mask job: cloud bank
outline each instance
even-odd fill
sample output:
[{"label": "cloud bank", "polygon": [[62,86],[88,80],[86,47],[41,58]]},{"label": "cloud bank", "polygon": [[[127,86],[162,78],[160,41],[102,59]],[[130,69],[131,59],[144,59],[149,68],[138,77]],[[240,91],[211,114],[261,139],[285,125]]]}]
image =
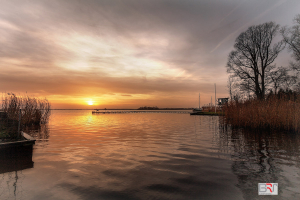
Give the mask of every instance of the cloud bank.
[{"label": "cloud bank", "polygon": [[[219,97],[228,96],[226,89],[227,76],[225,67],[228,54],[232,50],[235,38],[249,26],[270,21],[274,21],[282,25],[290,25],[295,15],[300,13],[296,0],[267,0],[263,1],[255,0],[195,0],[180,1],[174,0],[148,1],[144,0],[110,1],[12,1],[2,2],[2,8],[0,12],[0,91],[5,92],[10,91],[48,97],[58,107],[80,108],[80,104],[84,105],[85,99],[93,99],[100,106],[122,107],[156,106],[191,107],[197,105],[197,93],[202,92],[203,103],[208,103],[213,93],[213,83],[217,83]],[[278,58],[282,63],[286,62],[287,53],[283,53],[286,57]]]}]

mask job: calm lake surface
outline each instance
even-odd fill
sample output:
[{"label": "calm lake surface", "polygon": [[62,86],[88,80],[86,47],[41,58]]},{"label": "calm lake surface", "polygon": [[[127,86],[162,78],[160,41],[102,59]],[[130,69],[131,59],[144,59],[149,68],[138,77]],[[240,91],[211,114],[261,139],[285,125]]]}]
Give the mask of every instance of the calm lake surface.
[{"label": "calm lake surface", "polygon": [[[215,116],[191,116],[187,114],[160,113],[112,114],[96,114],[92,115],[92,111],[82,110],[54,110],[51,115],[49,124],[29,133],[37,139],[33,149],[31,165],[20,162],[14,171],[2,170],[0,176],[0,199],[34,199],[38,200],[51,199],[167,199],[171,200],[184,199],[300,199],[300,135],[282,132],[261,133],[244,130],[232,130],[223,126],[219,117]],[[269,183],[278,183],[279,187],[278,196],[258,196],[258,183]],[[2,159],[0,165],[5,165],[6,161]]]}]

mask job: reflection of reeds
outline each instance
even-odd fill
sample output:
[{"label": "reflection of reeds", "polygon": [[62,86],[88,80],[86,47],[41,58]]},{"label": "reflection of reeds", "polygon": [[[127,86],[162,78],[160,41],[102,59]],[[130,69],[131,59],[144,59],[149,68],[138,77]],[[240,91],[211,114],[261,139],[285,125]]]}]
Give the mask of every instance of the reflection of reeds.
[{"label": "reflection of reeds", "polygon": [[[220,148],[219,152],[231,155],[232,164],[231,168],[233,173],[237,176],[239,182],[235,185],[243,192],[245,199],[255,199],[255,193],[257,196],[257,183],[263,180],[275,183],[279,182],[283,191],[278,194],[279,199],[290,199],[288,198],[284,198],[279,195],[283,194],[291,198],[298,195],[299,197],[298,191],[299,185],[297,181],[297,176],[289,176],[289,174],[299,166],[299,159],[297,159],[299,155],[300,138],[299,134],[289,134],[290,131],[275,130],[271,131],[266,130],[253,130],[246,128],[235,128],[228,126],[224,122],[222,117],[220,117],[219,130],[219,139],[218,143]],[[283,188],[289,188],[288,192]],[[297,183],[295,185],[290,183]]]},{"label": "reflection of reeds", "polygon": [[19,117],[20,109],[22,109],[21,116],[21,124],[25,125],[47,123],[48,120],[50,115],[50,104],[47,99],[42,99],[31,97],[26,96],[26,97],[17,96],[13,94],[6,96],[3,100],[2,109],[7,115],[8,119],[15,120],[19,120]]},{"label": "reflection of reeds", "polygon": [[275,96],[271,96],[265,100],[261,100],[255,99],[242,102],[238,102],[234,101],[228,103],[228,105],[224,107],[226,122],[234,126],[247,127],[257,129],[273,129],[294,131],[299,132],[300,130],[300,113],[299,100],[289,99],[283,96],[279,97]]}]

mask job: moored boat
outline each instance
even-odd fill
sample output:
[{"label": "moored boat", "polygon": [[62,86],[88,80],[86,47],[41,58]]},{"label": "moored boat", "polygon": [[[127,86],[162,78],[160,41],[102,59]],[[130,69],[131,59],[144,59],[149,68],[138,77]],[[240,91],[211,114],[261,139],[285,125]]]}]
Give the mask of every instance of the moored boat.
[{"label": "moored boat", "polygon": [[201,107],[200,106],[200,92],[199,95],[199,108],[194,108],[192,113],[189,114],[194,115],[195,114],[203,111]]}]

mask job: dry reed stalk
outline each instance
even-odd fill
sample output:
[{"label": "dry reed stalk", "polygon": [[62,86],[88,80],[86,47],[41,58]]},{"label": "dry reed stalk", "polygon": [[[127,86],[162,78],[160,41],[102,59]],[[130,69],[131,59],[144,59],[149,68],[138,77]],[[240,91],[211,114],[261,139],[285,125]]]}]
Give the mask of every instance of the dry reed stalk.
[{"label": "dry reed stalk", "polygon": [[247,127],[257,129],[273,129],[286,130],[300,132],[300,104],[299,99],[295,101],[293,100],[288,100],[285,98],[279,98],[275,96],[264,100],[248,100],[244,102],[230,102],[224,109],[226,119],[227,123],[228,123],[234,126]]},{"label": "dry reed stalk", "polygon": [[2,110],[6,113],[7,113],[8,118],[13,120],[17,120],[19,119],[19,115],[20,109],[22,109],[21,116],[21,122],[23,125],[38,124],[43,123],[41,124],[47,123],[50,115],[50,112],[51,106],[47,99],[41,99],[33,97],[25,96],[27,97],[17,96],[14,94],[7,94],[3,100],[2,106]]}]

